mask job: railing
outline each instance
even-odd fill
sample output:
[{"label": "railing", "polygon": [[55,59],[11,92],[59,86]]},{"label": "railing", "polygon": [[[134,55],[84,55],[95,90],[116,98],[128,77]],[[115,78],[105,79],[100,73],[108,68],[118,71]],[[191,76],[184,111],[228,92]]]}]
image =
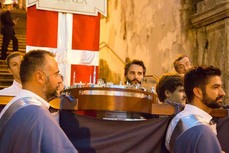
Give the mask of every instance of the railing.
[{"label": "railing", "polygon": [[120,61],[124,66],[125,64],[125,63],[116,53],[106,42],[101,42],[99,45],[99,49],[100,51],[105,48],[106,48]]}]

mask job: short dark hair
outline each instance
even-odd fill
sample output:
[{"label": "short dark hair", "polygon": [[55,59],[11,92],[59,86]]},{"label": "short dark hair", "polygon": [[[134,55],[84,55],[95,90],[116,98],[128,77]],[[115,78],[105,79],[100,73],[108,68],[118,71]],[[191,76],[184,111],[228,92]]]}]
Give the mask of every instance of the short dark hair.
[{"label": "short dark hair", "polygon": [[180,55],[174,60],[173,65],[175,70],[178,71],[178,68],[176,62],[177,62],[184,58],[185,57],[190,58],[186,55]]},{"label": "short dark hair", "polygon": [[191,103],[192,99],[193,101],[194,95],[193,90],[195,87],[199,87],[201,90],[205,91],[205,89],[210,77],[217,76],[221,76],[221,70],[219,68],[212,66],[197,66],[199,67],[194,67],[187,71],[184,77],[184,87],[188,102],[186,103]]},{"label": "short dark hair", "polygon": [[7,57],[5,61],[8,68],[10,69],[10,65],[9,64],[11,59],[18,56],[22,56],[24,55],[20,52],[13,52],[11,53],[7,56]]},{"label": "short dark hair", "polygon": [[39,68],[44,68],[45,64],[47,61],[45,59],[45,55],[48,55],[52,57],[54,57],[56,56],[52,53],[48,51],[42,50],[31,50],[25,54],[23,59],[21,63],[20,70],[20,76],[22,84],[30,80],[31,76],[32,76],[34,71],[35,71]]},{"label": "short dark hair", "polygon": [[133,60],[125,65],[124,72],[124,76],[126,76],[129,70],[129,67],[134,64],[137,65],[141,66],[143,69],[143,76],[145,76],[146,70],[146,68],[143,61],[141,60],[133,59],[135,60]]},{"label": "short dark hair", "polygon": [[165,91],[167,90],[171,92],[173,92],[178,88],[176,87],[183,86],[184,86],[183,79],[183,77],[177,74],[171,74],[167,73],[167,74],[162,75],[156,85],[156,90],[158,97],[161,102],[164,102],[166,98]]}]

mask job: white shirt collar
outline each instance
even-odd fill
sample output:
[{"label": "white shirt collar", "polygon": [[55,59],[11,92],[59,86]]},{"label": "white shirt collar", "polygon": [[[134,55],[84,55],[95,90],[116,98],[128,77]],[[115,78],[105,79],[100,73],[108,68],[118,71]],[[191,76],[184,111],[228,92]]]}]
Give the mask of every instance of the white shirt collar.
[{"label": "white shirt collar", "polygon": [[22,88],[22,85],[15,80],[13,80],[13,85],[15,85],[21,88]]},{"label": "white shirt collar", "polygon": [[184,110],[186,112],[190,112],[190,114],[196,114],[202,118],[205,122],[209,123],[211,121],[212,117],[212,116],[208,114],[208,113],[197,107],[193,105],[187,104],[186,103]]},{"label": "white shirt collar", "polygon": [[0,114],[0,119],[5,112],[10,106],[12,104],[19,99],[26,97],[32,97],[39,101],[45,108],[49,109],[50,105],[48,102],[36,94],[28,90],[22,89],[17,95],[17,96],[12,99],[3,109]]},{"label": "white shirt collar", "polygon": [[14,101],[21,98],[26,97],[32,97],[36,99],[42,103],[47,109],[50,107],[50,104],[45,100],[36,94],[28,90],[22,89],[14,99],[16,99]]}]

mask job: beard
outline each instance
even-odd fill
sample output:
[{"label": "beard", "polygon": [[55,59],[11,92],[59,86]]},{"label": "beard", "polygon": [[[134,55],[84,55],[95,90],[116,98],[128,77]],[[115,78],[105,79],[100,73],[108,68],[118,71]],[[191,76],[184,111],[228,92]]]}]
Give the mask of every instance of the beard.
[{"label": "beard", "polygon": [[57,87],[55,88],[51,85],[50,80],[47,76],[46,82],[45,85],[44,89],[45,87],[45,94],[46,100],[48,100],[52,98],[57,96],[58,94],[57,89],[59,88]]},{"label": "beard", "polygon": [[140,81],[135,78],[136,79],[131,80],[127,79],[127,83],[128,82],[131,84],[141,84],[141,81]]},{"label": "beard", "polygon": [[215,98],[217,99],[214,99],[210,98],[204,91],[204,96],[202,101],[203,101],[204,104],[210,108],[214,108],[212,109],[217,108],[218,108],[222,107],[222,103],[221,102],[217,102],[218,100],[223,98],[223,96],[219,96]]}]

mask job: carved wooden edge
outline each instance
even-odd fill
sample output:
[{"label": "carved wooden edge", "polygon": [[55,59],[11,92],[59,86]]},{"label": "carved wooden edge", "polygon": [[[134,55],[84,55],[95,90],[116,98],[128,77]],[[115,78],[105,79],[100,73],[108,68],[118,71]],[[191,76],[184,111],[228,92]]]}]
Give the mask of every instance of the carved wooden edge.
[{"label": "carved wooden edge", "polygon": [[49,101],[50,106],[56,109],[60,109],[61,103],[61,98],[55,98]]},{"label": "carved wooden edge", "polygon": [[164,115],[174,115],[175,113],[175,107],[173,105],[167,104],[152,104],[152,107],[151,114]]},{"label": "carved wooden edge", "polygon": [[213,117],[220,118],[227,117],[228,116],[229,118],[229,109],[212,109],[212,110],[209,114]]},{"label": "carved wooden edge", "polygon": [[15,97],[13,96],[0,96],[0,105],[7,105],[9,102],[10,101]]},{"label": "carved wooden edge", "polygon": [[[175,107],[173,105],[165,104],[152,104],[152,114],[165,115],[171,115],[175,114]],[[212,109],[210,113],[209,113],[212,117],[221,118],[226,117],[228,116],[229,118],[229,109]]]},{"label": "carved wooden edge", "polygon": [[[71,102],[66,98],[65,98],[64,102],[61,102],[61,98],[55,98],[50,101],[49,102],[50,106],[51,106],[56,109],[60,109],[75,110],[73,111],[79,110],[77,101]],[[175,114],[175,108],[173,105],[167,104],[152,104],[152,109],[151,114],[164,115],[171,115]],[[209,114],[214,117],[221,118],[229,116],[228,109],[212,109],[212,110]],[[15,96],[0,96],[0,105],[5,105]],[[85,107],[84,110],[87,110]]]},{"label": "carved wooden edge", "polygon": [[[158,115],[174,115],[175,113],[175,107],[173,105],[167,104],[152,104],[152,107],[151,114]],[[209,113],[212,117],[221,118],[229,116],[229,110],[227,109],[211,109],[213,110]],[[75,110],[79,110],[78,107],[77,103],[75,102],[64,101],[64,103],[62,105],[62,109]],[[51,101],[50,100],[50,105],[55,108],[58,109],[60,109],[60,102],[61,104],[60,97],[59,99],[55,99]],[[85,107],[83,110],[87,110]]]}]

